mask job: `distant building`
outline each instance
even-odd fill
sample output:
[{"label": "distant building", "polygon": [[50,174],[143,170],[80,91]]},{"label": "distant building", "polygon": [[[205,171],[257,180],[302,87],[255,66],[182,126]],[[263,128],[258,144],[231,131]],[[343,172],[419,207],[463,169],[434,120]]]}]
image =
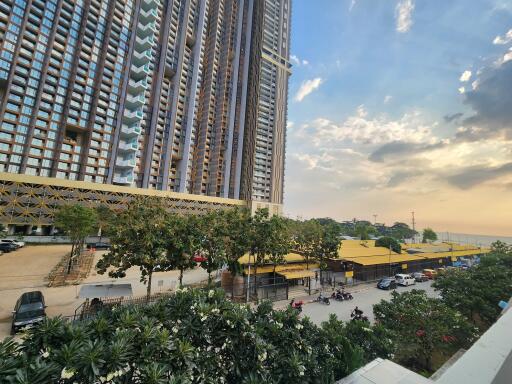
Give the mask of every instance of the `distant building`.
[{"label": "distant building", "polygon": [[5,0],[0,3],[0,172],[85,182],[253,201],[279,210],[283,200],[283,188],[289,64],[291,0],[77,0]]}]

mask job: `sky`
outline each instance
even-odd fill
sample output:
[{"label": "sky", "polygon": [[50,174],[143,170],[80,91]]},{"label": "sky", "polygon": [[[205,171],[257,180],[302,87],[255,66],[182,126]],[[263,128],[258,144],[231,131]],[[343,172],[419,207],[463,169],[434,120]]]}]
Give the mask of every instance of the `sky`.
[{"label": "sky", "polygon": [[294,69],[289,84],[288,122],[284,210],[287,215],[294,218],[329,217],[340,220],[362,219],[390,224],[398,221],[411,223],[411,212],[414,211],[418,228],[431,227],[437,231],[512,236],[512,0],[293,0],[291,61]]}]

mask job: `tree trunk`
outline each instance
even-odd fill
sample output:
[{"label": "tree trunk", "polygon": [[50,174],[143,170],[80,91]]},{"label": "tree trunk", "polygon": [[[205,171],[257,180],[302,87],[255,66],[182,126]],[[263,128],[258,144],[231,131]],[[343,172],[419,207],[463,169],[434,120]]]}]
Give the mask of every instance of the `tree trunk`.
[{"label": "tree trunk", "polygon": [[210,270],[206,271],[208,272],[208,287],[212,286],[211,285],[211,272]]},{"label": "tree trunk", "polygon": [[183,285],[183,268],[180,268],[179,281],[179,288],[181,289]]},{"label": "tree trunk", "polygon": [[151,292],[152,278],[153,271],[151,271],[148,273],[148,277],[147,294],[147,301],[149,302],[151,296]]},{"label": "tree trunk", "polygon": [[69,259],[68,261],[67,274],[69,274],[71,270],[72,262],[74,254],[75,245],[75,241],[74,243],[73,241],[72,246]]}]

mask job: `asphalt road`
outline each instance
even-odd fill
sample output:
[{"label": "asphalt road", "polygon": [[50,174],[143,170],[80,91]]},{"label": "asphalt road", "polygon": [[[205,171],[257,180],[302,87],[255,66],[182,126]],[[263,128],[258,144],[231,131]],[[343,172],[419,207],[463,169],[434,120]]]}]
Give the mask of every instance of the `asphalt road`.
[{"label": "asphalt road", "polygon": [[[357,286],[346,290],[353,294],[354,300],[338,302],[332,299],[330,305],[326,305],[322,303],[307,303],[303,308],[303,315],[309,317],[314,323],[319,324],[324,321],[328,320],[330,314],[333,313],[337,315],[338,319],[346,321],[350,321],[350,315],[355,306],[364,311],[364,313],[373,323],[373,305],[379,302],[383,299],[390,300],[392,291],[381,290],[376,288],[376,284],[371,285]],[[431,286],[431,281],[405,287],[398,286],[397,292],[402,292],[409,291],[413,289],[421,289],[426,291],[429,296],[438,297],[438,295]]]}]

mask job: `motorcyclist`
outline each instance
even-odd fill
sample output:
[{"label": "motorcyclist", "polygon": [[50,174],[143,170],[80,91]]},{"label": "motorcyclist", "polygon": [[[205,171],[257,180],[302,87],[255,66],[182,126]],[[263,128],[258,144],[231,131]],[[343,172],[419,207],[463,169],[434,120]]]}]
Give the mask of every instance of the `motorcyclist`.
[{"label": "motorcyclist", "polygon": [[363,311],[358,308],[358,306],[356,306],[354,310],[352,312],[351,316],[355,318],[361,318],[363,314]]}]

